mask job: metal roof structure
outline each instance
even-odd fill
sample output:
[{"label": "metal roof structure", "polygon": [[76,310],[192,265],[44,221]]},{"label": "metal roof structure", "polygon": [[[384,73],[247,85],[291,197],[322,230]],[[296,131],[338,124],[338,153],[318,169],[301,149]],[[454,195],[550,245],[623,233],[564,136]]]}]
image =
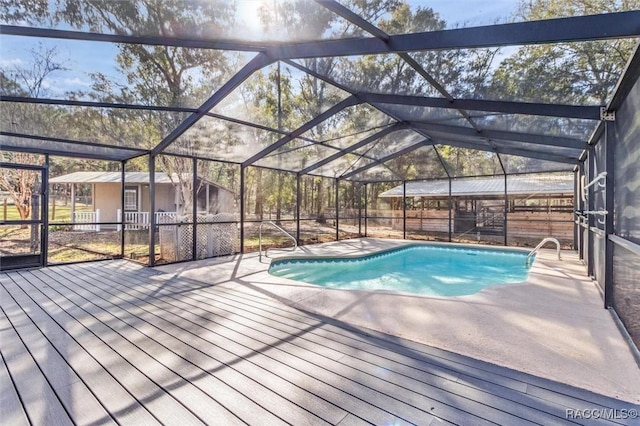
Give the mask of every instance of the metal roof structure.
[{"label": "metal roof structure", "polygon": [[[539,174],[531,175],[516,175],[508,177],[508,195],[526,195],[573,196],[574,186],[574,181],[571,175],[561,174],[551,175]],[[501,176],[494,177],[460,178],[451,180],[451,197],[503,197],[505,193],[505,179]],[[449,196],[449,180],[430,180],[406,182],[406,189],[402,184],[380,194],[379,198],[415,197],[440,198]]]},{"label": "metal roof structure", "polygon": [[[296,173],[365,182],[382,180],[444,178],[468,175],[442,156],[443,149],[453,149],[463,153],[478,152],[503,173],[572,170],[579,163],[614,102],[612,89],[605,103],[587,95],[581,104],[549,103],[547,93],[536,94],[534,81],[529,94],[496,93],[490,88],[461,90],[462,82],[452,77],[454,64],[441,63],[444,55],[466,52],[494,52],[517,62],[517,50],[532,45],[589,47],[590,43],[607,43],[640,37],[640,9],[600,14],[457,28],[421,28],[413,32],[384,30],[384,15],[369,21],[358,4],[347,1],[320,0],[279,5],[293,9],[280,11],[327,21],[321,31],[311,34],[306,26],[282,19],[273,37],[261,41],[235,27],[214,26],[215,16],[205,16],[197,1],[185,2],[184,13],[200,26],[175,29],[131,28],[129,32],[101,30],[61,19],[54,9],[46,16],[28,20],[8,19],[0,25],[0,38],[35,38],[57,43],[108,45],[117,50],[123,46],[179,48],[194,54],[213,51],[236,71],[206,96],[154,106],[149,101],[125,103],[107,95],[42,97],[28,96],[3,85],[0,104],[5,116],[26,106],[42,117],[52,113],[100,116],[104,129],[56,127],[55,121],[3,119],[0,134],[1,149],[57,155],[123,161],[146,155],[168,154],[237,164],[242,168],[257,166]],[[252,113],[250,104],[240,102],[258,80],[277,70],[278,94],[283,74],[295,85],[308,80],[332,94],[313,112],[299,112],[288,121]],[[357,67],[373,58],[402,70],[401,74],[377,77],[375,81],[365,82]],[[121,134],[120,119],[140,128],[155,122],[152,133]],[[625,90],[623,70],[603,75],[616,90]],[[627,74],[637,73],[640,67],[637,49],[628,52]],[[131,1],[122,4],[145,16],[138,3]],[[200,70],[190,77],[206,82],[206,74]],[[330,32],[341,24],[345,30],[338,34]],[[590,83],[575,76],[575,85]],[[407,161],[417,166],[407,173]]]}]

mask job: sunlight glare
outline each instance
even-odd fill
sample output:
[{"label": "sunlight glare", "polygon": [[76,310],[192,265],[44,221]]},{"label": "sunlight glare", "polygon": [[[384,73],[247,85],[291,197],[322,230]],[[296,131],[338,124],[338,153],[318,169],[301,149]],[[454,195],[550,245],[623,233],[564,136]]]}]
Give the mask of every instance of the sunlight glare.
[{"label": "sunlight glare", "polygon": [[261,10],[266,10],[272,12],[275,8],[276,0],[237,0],[236,7],[237,24],[240,31],[239,36],[245,39],[260,41],[279,41],[283,39],[283,33],[277,25],[273,28],[267,29],[263,24],[260,17]]}]

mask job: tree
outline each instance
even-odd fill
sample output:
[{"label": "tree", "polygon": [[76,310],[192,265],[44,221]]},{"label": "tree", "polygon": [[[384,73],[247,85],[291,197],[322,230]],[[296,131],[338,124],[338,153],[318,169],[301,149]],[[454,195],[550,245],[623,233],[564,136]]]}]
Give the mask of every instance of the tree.
[{"label": "tree", "polygon": [[[101,100],[162,106],[197,107],[229,77],[232,63],[237,60],[236,54],[216,51],[209,49],[191,49],[178,47],[122,44],[116,59],[120,70],[127,82],[127,86],[121,86],[99,73],[92,74],[94,85],[90,96]],[[90,30],[112,32],[121,34],[199,37],[211,36],[214,28],[223,31],[232,24],[233,4],[212,0],[202,1],[176,2],[157,0],[145,0],[134,2],[116,2],[108,0],[83,1],[61,0],[62,6],[56,16],[77,27],[88,26]],[[101,126],[104,134],[112,134],[112,140],[135,140],[140,147],[152,148],[166,135],[180,124],[184,118],[184,114],[151,111],[142,113],[138,111],[114,110],[108,112],[109,121],[107,126]],[[180,199],[179,204],[187,209],[192,201],[192,166],[183,158],[172,156],[160,156],[159,168],[167,172],[172,180]],[[179,153],[191,154],[203,149],[201,140],[186,135],[174,146]],[[88,124],[97,120],[81,120]],[[216,135],[207,134],[209,140]],[[86,114],[97,114],[94,110]],[[198,170],[206,174],[207,170]]]},{"label": "tree", "polygon": [[[31,50],[31,61],[24,65],[17,64],[12,67],[0,70],[2,85],[2,93],[36,98],[46,94],[45,81],[55,72],[65,69],[62,63],[56,58],[58,54],[55,48],[45,49],[41,44],[37,49]],[[51,123],[55,120],[55,108],[47,107],[41,107],[31,104],[3,103],[2,108],[3,119],[7,120],[13,133],[38,134],[51,127]],[[21,220],[26,220],[32,216],[31,208],[33,192],[39,180],[39,173],[30,170],[5,168],[0,176],[0,189],[8,192],[17,210]],[[33,165],[42,164],[44,158],[40,155],[20,152],[2,151],[3,161],[18,164],[29,164]]]},{"label": "tree", "polygon": [[[633,38],[608,40],[521,46],[510,55],[504,58],[488,77],[488,81],[483,96],[492,99],[584,105],[605,105],[610,98],[636,43]],[[607,13],[640,8],[640,0],[617,0],[613,1],[595,0],[534,0],[521,2],[511,20],[518,21],[530,21],[570,16]],[[480,126],[490,126],[528,133],[565,135],[569,133],[579,138],[587,138],[592,129],[591,125],[579,120],[556,118],[494,115],[480,121]],[[523,171],[539,169],[542,161],[524,158],[507,160],[512,171]]]},{"label": "tree", "polygon": [[[585,104],[605,104],[624,68],[636,41],[632,39],[617,39],[609,41],[594,41],[521,46],[514,54],[502,61],[492,79],[491,88],[498,96],[527,101]],[[568,16],[608,13],[640,8],[640,0],[616,0],[612,1],[598,0],[536,0],[521,2],[513,18],[519,21],[528,21]]]}]

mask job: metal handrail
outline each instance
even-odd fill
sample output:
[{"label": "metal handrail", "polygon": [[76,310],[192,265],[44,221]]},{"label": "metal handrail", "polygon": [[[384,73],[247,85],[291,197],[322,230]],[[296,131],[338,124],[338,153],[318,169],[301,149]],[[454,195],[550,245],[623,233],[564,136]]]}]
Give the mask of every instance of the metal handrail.
[{"label": "metal handrail", "polygon": [[[293,251],[297,248],[298,244],[297,240],[292,235],[272,221],[264,221],[260,223],[259,230],[259,262],[262,258],[262,229],[264,224],[268,224],[274,227],[281,232],[286,236],[293,241],[294,247],[287,251]],[[267,257],[268,248],[267,248],[264,255]]]},{"label": "metal handrail", "polygon": [[560,247],[561,246],[558,240],[554,238],[548,237],[542,240],[527,256],[526,260],[526,264],[529,265],[529,262],[531,258],[542,246],[548,242],[552,242],[556,244],[558,260],[561,260]]},{"label": "metal handrail", "polygon": [[607,176],[607,172],[605,171],[606,172],[602,172],[595,177],[590,183],[585,185],[584,188],[585,190],[594,185],[597,183],[599,187],[606,187],[606,184],[599,183],[601,179],[602,180],[606,178]]}]

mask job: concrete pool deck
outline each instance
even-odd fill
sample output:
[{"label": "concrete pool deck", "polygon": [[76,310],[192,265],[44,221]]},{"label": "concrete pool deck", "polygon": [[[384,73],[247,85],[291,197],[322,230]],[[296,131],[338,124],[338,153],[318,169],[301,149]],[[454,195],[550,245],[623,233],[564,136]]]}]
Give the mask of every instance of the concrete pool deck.
[{"label": "concrete pool deck", "polygon": [[[256,253],[158,267],[154,268],[170,276],[177,276],[268,296],[294,307],[348,323],[412,340],[446,350],[634,403],[640,403],[640,371],[627,344],[609,312],[605,310],[599,290],[586,274],[585,268],[575,252],[562,252],[563,259],[558,261],[553,250],[541,250],[526,282],[513,285],[489,287],[474,295],[454,297],[437,297],[365,291],[328,289],[269,275],[267,271],[269,259],[263,258],[261,263]],[[282,256],[359,255],[418,242],[412,241],[363,238],[301,247],[294,254],[275,250],[269,254],[273,259]]]}]

